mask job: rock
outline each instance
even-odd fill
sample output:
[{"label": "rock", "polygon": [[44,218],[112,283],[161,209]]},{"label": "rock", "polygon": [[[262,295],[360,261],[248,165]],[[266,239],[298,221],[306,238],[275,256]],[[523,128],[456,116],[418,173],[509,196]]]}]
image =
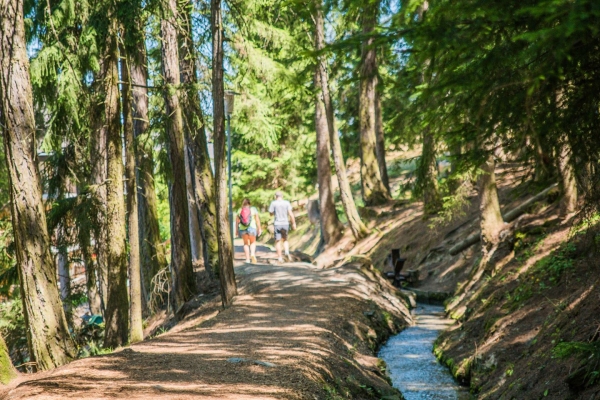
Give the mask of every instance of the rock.
[{"label": "rock", "polygon": [[258,360],[254,360],[253,363],[257,365],[268,367],[273,368],[271,367],[276,367],[276,365],[272,363]]},{"label": "rock", "polygon": [[237,364],[235,363],[240,363],[249,361],[243,358],[233,357],[228,359],[227,358],[227,362]]},{"label": "rock", "polygon": [[376,314],[375,313],[374,311],[367,311],[363,312],[364,315],[368,317],[372,317]]},{"label": "rock", "polygon": [[399,290],[399,291],[401,295],[409,304],[411,308],[416,308],[417,304],[417,296],[413,291],[402,289]]}]

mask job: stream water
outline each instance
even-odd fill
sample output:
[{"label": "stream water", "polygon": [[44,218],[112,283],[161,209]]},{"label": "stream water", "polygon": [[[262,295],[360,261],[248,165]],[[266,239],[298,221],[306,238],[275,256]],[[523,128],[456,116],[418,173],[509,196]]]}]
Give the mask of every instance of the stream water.
[{"label": "stream water", "polygon": [[470,398],[468,392],[457,384],[445,366],[441,365],[433,354],[433,344],[440,332],[449,326],[453,322],[445,318],[443,307],[420,304],[412,311],[417,325],[409,327],[400,333],[390,338],[380,351],[378,356],[385,361],[394,386],[399,389],[407,400],[461,400]]}]

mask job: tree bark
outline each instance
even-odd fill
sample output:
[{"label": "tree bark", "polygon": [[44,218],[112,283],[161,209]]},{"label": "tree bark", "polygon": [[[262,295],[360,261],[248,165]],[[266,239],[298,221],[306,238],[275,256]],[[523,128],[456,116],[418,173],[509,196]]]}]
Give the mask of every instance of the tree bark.
[{"label": "tree bark", "polygon": [[330,246],[336,243],[342,237],[343,227],[338,217],[333,199],[333,194],[331,178],[330,149],[330,144],[326,113],[322,97],[320,75],[317,67],[314,78],[316,91],[315,96],[315,126],[317,138],[317,168],[319,192],[319,211],[322,236],[325,246]]},{"label": "tree bark", "polygon": [[142,282],[142,289],[144,293],[144,304],[146,303],[152,290],[151,280],[159,271],[167,266],[164,246],[161,242],[157,211],[157,199],[154,181],[154,167],[153,142],[150,138],[149,131],[148,104],[148,95],[147,82],[148,78],[146,48],[144,40],[138,40],[132,49],[130,59],[131,79],[133,86],[132,90],[133,110],[133,124],[136,146],[136,163],[138,167],[136,173],[139,187],[138,196],[139,235]]},{"label": "tree bark", "polygon": [[133,126],[132,101],[129,56],[124,50],[121,60],[122,86],[121,84],[124,127],[124,140],[126,159],[125,178],[126,176],[127,227],[129,250],[129,261],[128,265],[129,279],[130,323],[129,337],[131,344],[143,340],[142,311],[142,302],[139,229],[139,214],[137,197],[135,144]]},{"label": "tree bark", "polygon": [[95,269],[98,282],[98,292],[101,304],[101,310],[104,316],[106,306],[107,286],[108,282],[107,271],[107,251],[108,247],[106,242],[107,238],[106,225],[106,176],[107,166],[106,139],[107,131],[104,122],[104,108],[102,83],[104,79],[105,71],[105,65],[101,61],[101,72],[95,76],[95,81],[94,86],[96,90],[94,101],[91,112],[91,118],[92,134],[90,140],[91,179],[93,203],[96,208],[97,216],[97,223],[93,230],[96,258],[93,268]]},{"label": "tree bark", "polygon": [[376,155],[382,181],[387,191],[391,194],[389,179],[385,157],[386,153],[385,146],[385,139],[383,119],[381,100],[381,83],[378,77],[375,87],[375,118],[376,126],[375,124],[376,140]]},{"label": "tree bark", "polygon": [[485,162],[481,165],[482,174],[479,178],[480,212],[480,220],[481,236],[484,247],[497,243],[498,235],[504,224],[500,209],[495,176],[495,164],[494,155],[490,154]]},{"label": "tree bark", "polygon": [[168,118],[167,122],[168,150],[172,173],[169,184],[171,219],[171,266],[174,309],[177,310],[194,295],[196,291],[190,244],[187,192],[185,174],[184,138],[182,115],[179,99],[178,89],[180,84],[180,74],[176,25],[177,27],[177,7],[176,0],[165,0],[164,7],[164,15],[161,21],[162,51],[162,66],[166,87],[164,94]]},{"label": "tree bark", "polygon": [[86,287],[89,307],[91,315],[102,315],[102,303],[98,287],[98,281],[96,275],[96,267],[92,256],[91,239],[91,232],[89,227],[80,226],[78,230],[78,241],[81,253],[81,257],[84,263],[86,279]]},{"label": "tree bark", "polygon": [[564,137],[562,141],[559,145],[558,152],[559,156],[557,160],[559,175],[560,178],[559,183],[562,194],[562,197],[560,203],[560,215],[563,217],[576,211],[578,198],[578,191],[574,171],[571,162],[571,158],[572,150],[567,137]]},{"label": "tree bark", "polygon": [[76,356],[76,348],[70,334],[57,287],[55,266],[50,250],[50,238],[48,232],[39,173],[37,164],[34,110],[25,37],[22,0],[6,0],[0,3],[0,123],[2,127],[9,183],[15,252],[19,275],[30,355],[39,370],[54,368],[67,362]]},{"label": "tree bark", "polygon": [[[515,208],[505,213],[502,217],[503,221],[507,223],[511,222],[521,215],[525,213],[533,203],[543,200],[551,190],[555,188],[558,184],[554,184],[541,192],[525,201]],[[448,250],[451,255],[455,255],[481,240],[481,231],[480,229],[463,240],[457,243]]]},{"label": "tree bark", "polygon": [[184,139],[184,160],[186,184],[186,189],[188,204],[188,213],[190,237],[190,246],[193,265],[195,270],[203,265],[203,250],[199,208],[197,204],[194,188],[194,180],[189,148],[190,144],[188,140],[189,135],[186,131]]},{"label": "tree bark", "polygon": [[[64,302],[69,296],[71,292],[70,277],[67,249],[63,245],[59,244],[59,248],[58,252],[56,256],[56,261],[58,273],[60,294],[61,300]],[[66,314],[69,311],[67,306],[63,304]],[[60,227],[57,229],[61,229]]]},{"label": "tree bark", "polygon": [[437,177],[437,163],[436,156],[435,139],[433,134],[429,128],[425,128],[423,131],[422,136],[423,145],[421,158],[419,162],[418,183],[422,191],[425,213],[431,213],[436,212],[440,206],[440,198]]},{"label": "tree bark", "polygon": [[106,137],[107,170],[106,191],[106,214],[108,285],[105,319],[105,347],[114,348],[126,344],[128,340],[129,322],[129,307],[127,283],[127,262],[123,173],[121,129],[121,119],[118,82],[119,82],[118,62],[119,56],[117,22],[115,16],[110,16],[104,63],[106,67],[106,74],[104,78]]},{"label": "tree bark", "polygon": [[[440,198],[437,177],[438,172],[437,168],[436,149],[436,142],[434,134],[429,127],[424,127],[422,134],[422,142],[423,144],[421,157],[417,166],[417,180],[416,185],[422,192],[425,213],[435,213],[440,208]],[[429,2],[425,1],[417,9],[417,20],[423,21],[428,10],[429,6]],[[432,61],[428,59],[424,63],[424,67],[421,76],[421,82],[429,84],[431,77],[426,75],[426,70]]]},{"label": "tree bark", "polygon": [[193,42],[191,22],[191,11],[194,3],[190,0],[187,5],[181,19],[181,50],[180,59],[182,83],[185,89],[182,98],[186,142],[189,149],[194,193],[196,204],[200,211],[201,229],[203,244],[203,251],[204,265],[210,276],[218,276],[218,252],[216,211],[214,189],[214,178],[211,166],[205,127],[204,117],[197,88],[197,75],[196,66],[197,56]]},{"label": "tree bark", "polygon": [[226,142],[224,103],[223,58],[223,28],[222,23],[221,0],[211,0],[211,28],[213,40],[212,45],[212,86],[213,108],[213,129],[215,152],[215,180],[217,227],[217,235],[219,251],[219,274],[222,304],[225,307],[230,305],[234,296],[238,294],[233,265],[233,245],[230,234],[231,226],[228,213],[228,207],[225,156]]},{"label": "tree bark", "polygon": [[[376,153],[377,142],[376,135],[376,91],[377,75],[376,52],[373,38],[369,37],[362,42],[362,54],[360,64],[359,112],[360,128],[361,168],[362,195],[366,206],[379,205],[391,199],[391,197],[382,180],[380,169]],[[367,36],[372,34],[376,26],[378,13],[378,4],[373,4],[363,10],[362,21],[362,33]]]},{"label": "tree bark", "polygon": [[[368,230],[360,218],[352,194],[348,180],[339,136],[335,124],[335,117],[329,89],[326,62],[324,56],[320,55],[317,60],[317,66],[320,77],[321,89],[326,115],[332,153],[341,199],[348,222],[354,237],[358,240],[368,235]],[[325,48],[324,31],[324,21],[321,0],[316,0],[314,13],[315,29],[315,51],[320,52]]]},{"label": "tree bark", "polygon": [[8,349],[4,340],[0,334],[0,384],[7,384],[18,375],[11,361]]}]

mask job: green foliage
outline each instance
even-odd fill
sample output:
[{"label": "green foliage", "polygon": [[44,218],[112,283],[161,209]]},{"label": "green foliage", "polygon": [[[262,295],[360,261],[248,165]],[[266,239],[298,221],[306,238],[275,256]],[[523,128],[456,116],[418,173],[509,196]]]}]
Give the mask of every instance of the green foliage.
[{"label": "green foliage", "polygon": [[17,297],[16,299],[0,303],[0,335],[4,338],[14,365],[20,365],[30,361],[28,347],[24,314],[21,299]]},{"label": "green foliage", "polygon": [[84,358],[90,356],[112,353],[112,349],[103,347],[105,329],[105,325],[102,316],[97,315],[84,318],[81,325],[77,330],[75,334],[75,340],[79,347],[79,357]]},{"label": "green foliage", "polygon": [[540,294],[545,290],[558,284],[561,277],[565,272],[574,269],[573,262],[576,255],[576,248],[571,242],[567,242],[549,255],[543,258],[536,263],[533,268],[522,277],[521,282],[513,291],[506,293],[507,302],[505,306],[514,311],[520,307],[535,294]]},{"label": "green foliage", "polygon": [[579,368],[569,376],[568,380],[574,380],[577,374],[583,377],[583,386],[590,386],[600,382],[600,342],[596,341],[597,342],[563,342],[558,344],[553,350],[553,357],[560,358],[566,358],[572,356],[576,356],[581,362]]}]

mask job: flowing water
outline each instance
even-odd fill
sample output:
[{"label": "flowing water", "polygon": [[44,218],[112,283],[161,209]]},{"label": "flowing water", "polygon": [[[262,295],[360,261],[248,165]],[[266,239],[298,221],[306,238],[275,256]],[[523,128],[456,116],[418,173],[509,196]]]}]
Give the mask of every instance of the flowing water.
[{"label": "flowing water", "polygon": [[440,332],[452,324],[451,320],[446,319],[443,307],[423,304],[418,304],[416,309],[412,311],[416,324],[389,339],[379,352],[379,357],[385,361],[394,386],[399,389],[407,400],[461,400],[470,398],[466,390],[458,385],[450,374],[446,367],[440,364],[432,353],[434,343]]}]

